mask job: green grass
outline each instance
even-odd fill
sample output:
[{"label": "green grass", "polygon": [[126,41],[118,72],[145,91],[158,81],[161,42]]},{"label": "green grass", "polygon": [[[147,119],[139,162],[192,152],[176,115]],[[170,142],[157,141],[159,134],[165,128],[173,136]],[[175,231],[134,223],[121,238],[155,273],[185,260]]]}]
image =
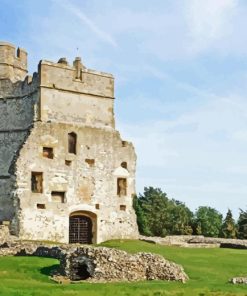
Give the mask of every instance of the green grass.
[{"label": "green grass", "polygon": [[64,285],[57,284],[49,280],[48,276],[51,270],[57,266],[58,262],[56,259],[32,257],[0,257],[0,295],[31,296],[35,295],[46,296],[58,295],[113,296],[128,296],[132,295],[139,296],[192,296],[196,295],[201,296],[229,296],[238,295],[247,296],[247,286],[235,286],[227,282],[231,277],[247,275],[247,250],[218,249],[195,249],[172,247],[161,246],[139,241],[111,241],[101,244],[104,246],[118,248],[133,253],[141,251],[157,253],[172,261],[183,265],[186,272],[191,279],[185,284],[173,282],[151,281],[132,283],[120,283],[98,284],[87,283]]}]

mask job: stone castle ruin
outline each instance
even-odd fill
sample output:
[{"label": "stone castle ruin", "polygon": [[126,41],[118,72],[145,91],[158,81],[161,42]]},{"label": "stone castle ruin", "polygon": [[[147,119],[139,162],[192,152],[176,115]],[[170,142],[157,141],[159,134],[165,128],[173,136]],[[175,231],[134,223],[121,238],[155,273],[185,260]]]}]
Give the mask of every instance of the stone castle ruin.
[{"label": "stone castle ruin", "polygon": [[16,49],[12,44],[0,42],[0,223],[9,224],[11,233],[24,240],[46,240],[67,243],[97,243],[114,238],[138,238],[136,218],[132,205],[132,198],[135,193],[135,175],[136,157],[133,145],[129,142],[122,140],[119,133],[115,128],[114,117],[114,80],[113,75],[88,69],[83,65],[80,58],[75,59],[72,66],[62,57],[57,63],[41,60],[38,66],[38,72],[31,76],[27,76],[27,52],[20,48]]}]

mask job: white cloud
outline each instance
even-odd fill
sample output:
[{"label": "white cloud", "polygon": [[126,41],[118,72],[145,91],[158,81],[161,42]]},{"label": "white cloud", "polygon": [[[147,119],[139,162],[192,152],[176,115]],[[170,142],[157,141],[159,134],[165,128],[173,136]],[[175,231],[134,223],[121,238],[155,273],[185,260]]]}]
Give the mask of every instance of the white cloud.
[{"label": "white cloud", "polygon": [[216,41],[225,37],[229,37],[232,30],[233,30],[232,23],[233,17],[236,11],[237,5],[237,0],[210,0],[204,1],[192,0],[188,0],[187,3],[187,20],[189,32],[188,33],[191,40],[191,46],[190,50],[195,53],[207,49]]}]

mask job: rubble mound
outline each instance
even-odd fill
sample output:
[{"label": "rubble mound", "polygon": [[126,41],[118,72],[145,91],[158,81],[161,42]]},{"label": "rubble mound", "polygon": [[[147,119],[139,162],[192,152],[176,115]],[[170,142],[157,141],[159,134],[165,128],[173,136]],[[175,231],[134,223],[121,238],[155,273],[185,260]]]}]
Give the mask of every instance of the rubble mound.
[{"label": "rubble mound", "polygon": [[60,266],[53,274],[53,279],[59,282],[76,282],[80,281],[101,282],[128,281],[153,280],[179,281],[184,283],[189,279],[181,266],[171,262],[156,254],[148,253],[144,253],[130,254],[126,252],[112,248],[77,245],[63,245],[59,246],[51,245],[43,245],[35,243],[27,243],[15,242],[9,245],[5,244],[0,247],[0,256],[39,256],[56,258],[60,260]]},{"label": "rubble mound", "polygon": [[162,256],[150,253],[145,253],[129,254],[126,252],[115,249],[102,247],[92,248],[94,247],[78,247],[67,252],[65,257],[62,258],[60,267],[65,276],[73,280],[78,280],[85,279],[84,277],[91,281],[127,281],[150,280],[161,280],[186,282],[188,278],[183,269],[182,266],[176,264],[165,260]]}]

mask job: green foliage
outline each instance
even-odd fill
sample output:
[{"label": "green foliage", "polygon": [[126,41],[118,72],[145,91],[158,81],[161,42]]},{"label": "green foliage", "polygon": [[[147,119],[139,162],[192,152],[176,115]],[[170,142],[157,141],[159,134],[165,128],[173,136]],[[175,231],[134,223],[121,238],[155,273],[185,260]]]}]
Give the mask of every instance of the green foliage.
[{"label": "green foliage", "polygon": [[208,237],[218,237],[221,229],[222,221],[222,216],[218,211],[213,208],[204,206],[200,206],[195,213],[194,224],[194,228],[198,231],[196,234],[201,234]]},{"label": "green foliage", "polygon": [[244,210],[240,209],[240,213],[238,221],[238,238],[243,239],[247,239],[247,211],[242,211]]},{"label": "green foliage", "polygon": [[176,282],[156,281],[149,281],[126,283],[88,283],[72,284],[68,285],[64,284],[56,284],[49,279],[49,274],[52,269],[57,268],[58,260],[49,258],[27,257],[0,257],[0,296],[117,296],[200,296],[246,296],[246,286],[241,286],[229,284],[228,281],[231,277],[236,276],[246,275],[246,250],[216,249],[196,249],[173,247],[162,246],[139,241],[131,241],[117,240],[103,243],[102,246],[113,247],[133,253],[140,252],[150,252],[159,254],[167,259],[182,265],[189,276],[190,280],[185,284]]},{"label": "green foliage", "polygon": [[133,199],[133,207],[135,210],[137,218],[137,222],[138,228],[140,233],[146,233],[144,234],[148,235],[148,230],[146,218],[143,212],[142,208],[140,204],[140,200],[138,199],[136,195],[135,195]]},{"label": "green foliage", "polygon": [[139,228],[140,233],[145,235],[158,236],[164,236],[172,234],[191,234],[192,232],[191,222],[193,217],[193,213],[185,206],[185,204],[175,200],[169,200],[166,194],[158,188],[149,187],[145,187],[143,195],[139,195],[139,198],[134,198],[134,207],[136,211],[137,221]]},{"label": "green foliage", "polygon": [[210,207],[200,207],[196,210],[194,220],[194,229],[196,229],[197,233],[195,234],[201,234],[205,236],[212,237],[218,237],[220,233],[222,222],[222,215],[216,210]]},{"label": "green foliage", "polygon": [[179,235],[191,235],[193,232],[192,226],[191,228],[193,218],[193,214],[185,204],[181,202],[176,200],[172,200],[171,213],[170,230],[170,234]]},{"label": "green foliage", "polygon": [[228,210],[228,211],[222,225],[220,233],[220,236],[224,238],[236,238],[237,236],[237,228],[235,224],[235,222],[233,218],[231,210]]}]

